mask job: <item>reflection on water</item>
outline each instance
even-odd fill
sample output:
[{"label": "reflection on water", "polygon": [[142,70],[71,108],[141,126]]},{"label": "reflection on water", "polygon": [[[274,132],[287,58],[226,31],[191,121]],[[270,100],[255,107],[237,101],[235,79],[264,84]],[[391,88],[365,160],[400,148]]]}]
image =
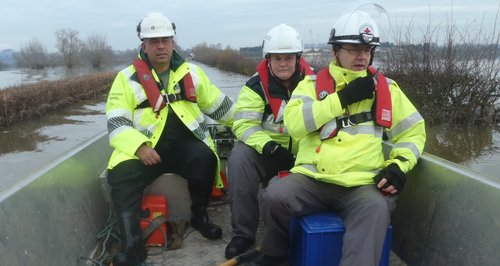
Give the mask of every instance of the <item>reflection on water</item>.
[{"label": "reflection on water", "polygon": [[490,176],[496,178],[500,179],[500,128],[479,126],[469,127],[459,126],[455,127],[445,126],[431,126],[427,128],[427,139],[426,146],[424,151],[438,156],[448,160],[465,166],[471,169]]},{"label": "reflection on water", "polygon": [[[106,96],[102,96],[97,100],[101,103],[96,103],[92,100],[89,100],[45,115],[40,118],[27,121],[22,121],[8,127],[0,129],[0,155],[16,152],[33,151],[40,152],[40,144],[50,141],[62,141],[67,138],[60,134],[51,135],[46,133],[44,129],[64,125],[85,125],[90,123],[94,123],[94,119],[86,120],[80,119],[83,117],[104,116],[104,111],[103,107]],[[92,104],[100,104],[99,109],[92,108]],[[58,131],[64,130],[60,128]]]},{"label": "reflection on water", "polygon": [[75,105],[44,116],[39,119],[21,122],[0,129],[0,192],[9,187],[21,178],[29,175],[49,164],[53,162],[65,154],[74,150],[90,139],[106,131],[105,107],[104,99],[100,99],[100,102],[89,102]]},{"label": "reflection on water", "polygon": [[[41,129],[52,126],[70,124],[85,124],[90,122],[75,120],[63,115],[68,115],[69,111],[66,110],[56,114],[50,114],[40,119],[27,122],[21,122],[0,132],[0,155],[14,152],[33,151],[42,151],[38,148],[40,143],[51,141],[62,141],[66,138],[59,136],[49,136],[43,133]],[[91,115],[96,112],[89,112],[86,114]]]},{"label": "reflection on water", "polygon": [[495,154],[500,152],[500,148],[498,144],[493,141],[494,129],[490,127],[465,127],[433,126],[427,128],[427,140],[425,152],[426,151],[430,153],[460,164],[466,163],[476,158]]},{"label": "reflection on water", "polygon": [[35,132],[36,133],[25,134],[25,132],[19,132],[22,130],[14,129],[0,132],[0,155],[9,153],[25,151],[36,151],[37,143],[52,140],[56,140],[58,137],[51,137],[45,136]]}]

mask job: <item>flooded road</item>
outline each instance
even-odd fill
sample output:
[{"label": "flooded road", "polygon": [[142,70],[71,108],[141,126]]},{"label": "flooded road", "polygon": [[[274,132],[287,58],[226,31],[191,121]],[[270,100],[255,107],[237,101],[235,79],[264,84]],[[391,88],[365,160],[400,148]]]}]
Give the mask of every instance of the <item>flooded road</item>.
[{"label": "flooded road", "polygon": [[[53,114],[46,115],[38,120],[33,120],[16,124],[7,128],[0,129],[0,192],[13,185],[21,179],[46,166],[64,154],[70,152],[77,147],[96,136],[106,132],[105,103],[105,96],[98,102],[90,102],[73,106]],[[500,134],[498,130],[483,127],[461,128],[429,127],[425,151],[466,166],[474,170],[496,178],[500,178]],[[235,101],[241,87],[247,80],[247,76],[222,71],[199,63],[213,83]]]}]

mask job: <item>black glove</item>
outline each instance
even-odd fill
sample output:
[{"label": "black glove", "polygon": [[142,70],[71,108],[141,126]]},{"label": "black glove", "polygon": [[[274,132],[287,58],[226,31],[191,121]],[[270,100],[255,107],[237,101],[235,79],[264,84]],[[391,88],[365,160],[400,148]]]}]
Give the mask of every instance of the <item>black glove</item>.
[{"label": "black glove", "polygon": [[346,87],[338,92],[338,96],[340,100],[342,107],[367,99],[373,98],[375,88],[375,84],[374,79],[372,75],[368,75],[368,76],[355,79],[349,83]]},{"label": "black glove", "polygon": [[400,170],[399,166],[395,163],[392,163],[385,168],[379,171],[377,175],[373,177],[376,186],[384,177],[387,181],[385,185],[381,188],[378,189],[380,190],[384,189],[392,185],[397,189],[397,193],[401,192],[403,188],[406,181],[406,176],[404,172]]},{"label": "black glove", "polygon": [[276,163],[279,170],[289,170],[294,166],[295,158],[293,154],[285,148],[273,141],[268,141],[270,142],[266,143],[263,149],[263,154],[271,157]]}]

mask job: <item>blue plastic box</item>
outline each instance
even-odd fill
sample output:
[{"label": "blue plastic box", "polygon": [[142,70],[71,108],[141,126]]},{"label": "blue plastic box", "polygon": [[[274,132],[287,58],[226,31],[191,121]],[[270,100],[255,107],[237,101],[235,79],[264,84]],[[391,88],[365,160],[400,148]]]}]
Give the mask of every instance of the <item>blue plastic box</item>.
[{"label": "blue plastic box", "polygon": [[[291,244],[289,256],[291,266],[330,266],[339,265],[342,254],[342,241],[345,228],[342,220],[338,215],[333,212],[326,212],[322,213],[312,214],[291,220]],[[392,226],[389,225],[384,243],[383,252],[379,266],[388,266],[390,253],[392,233]]]}]

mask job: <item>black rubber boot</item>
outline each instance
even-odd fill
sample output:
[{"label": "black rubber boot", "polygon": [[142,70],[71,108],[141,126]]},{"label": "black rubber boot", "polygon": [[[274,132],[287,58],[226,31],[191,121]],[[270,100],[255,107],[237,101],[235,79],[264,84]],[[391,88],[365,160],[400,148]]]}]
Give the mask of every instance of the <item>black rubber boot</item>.
[{"label": "black rubber boot", "polygon": [[287,266],[289,265],[288,258],[285,256],[273,257],[275,256],[269,256],[259,252],[258,256],[257,254],[251,261],[244,265],[249,266]]},{"label": "black rubber boot", "polygon": [[138,213],[130,212],[125,212],[120,214],[119,213],[118,221],[120,233],[121,243],[121,248],[119,252],[114,256],[113,261],[113,266],[135,266],[146,260],[147,255],[141,229],[140,227]]},{"label": "black rubber boot", "polygon": [[252,239],[245,238],[243,237],[236,236],[232,238],[230,242],[226,247],[225,251],[225,255],[226,259],[230,259],[241,254],[245,252],[253,245],[255,241]]},{"label": "black rubber boot", "polygon": [[199,230],[202,235],[206,238],[211,240],[220,239],[222,236],[222,231],[219,226],[214,224],[209,220],[207,211],[208,201],[208,196],[207,199],[196,197],[192,197],[192,204],[191,211],[192,209],[191,225],[194,229]]}]

